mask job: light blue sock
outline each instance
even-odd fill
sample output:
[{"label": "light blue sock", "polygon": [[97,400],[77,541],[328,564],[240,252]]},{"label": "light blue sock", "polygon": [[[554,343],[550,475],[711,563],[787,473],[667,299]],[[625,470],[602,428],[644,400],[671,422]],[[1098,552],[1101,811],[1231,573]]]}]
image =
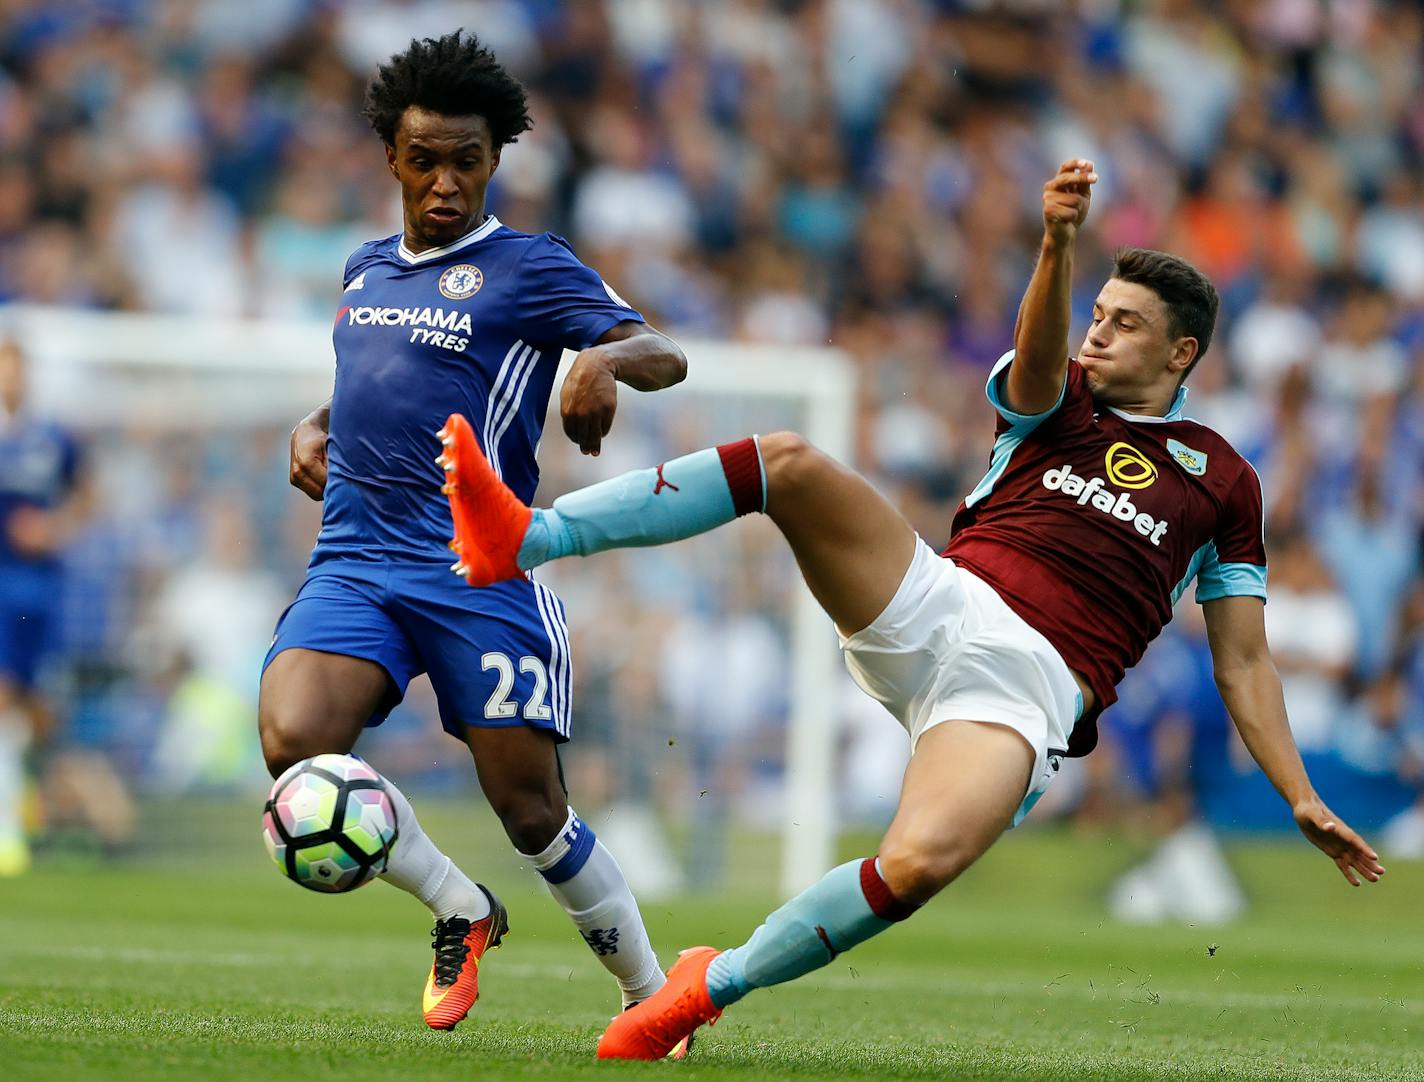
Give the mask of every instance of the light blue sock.
[{"label": "light blue sock", "polygon": [[706,532],[752,510],[764,509],[764,483],[755,442],[750,439],[720,448],[708,448],[649,469],[633,471],[556,498],[551,509],[535,509],[516,559],[524,570],[571,555],[584,556],[614,548],[660,545]]},{"label": "light blue sock", "polygon": [[819,881],[771,914],[744,945],[723,952],[710,963],[706,979],[712,1001],[719,1009],[739,1000],[753,989],[783,983],[829,964],[835,957],[887,929],[913,910],[892,900],[877,871],[873,871],[881,915],[877,914],[867,896],[865,864],[874,865],[874,861],[856,860],[831,870]]}]

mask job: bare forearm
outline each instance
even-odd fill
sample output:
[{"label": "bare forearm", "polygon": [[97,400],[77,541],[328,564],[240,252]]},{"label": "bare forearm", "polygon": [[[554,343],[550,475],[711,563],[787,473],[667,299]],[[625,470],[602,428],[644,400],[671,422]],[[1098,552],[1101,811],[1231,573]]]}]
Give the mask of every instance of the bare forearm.
[{"label": "bare forearm", "polygon": [[1263,599],[1252,596],[1223,596],[1202,603],[1218,689],[1249,752],[1284,799],[1290,804],[1294,821],[1309,841],[1332,859],[1348,882],[1357,887],[1362,879],[1375,882],[1385,871],[1373,849],[1354,831],[1330,811],[1313,790],[1289,728],[1280,679],[1271,656],[1265,632]]},{"label": "bare forearm", "polygon": [[1217,685],[1232,719],[1248,750],[1280,794],[1293,808],[1315,795],[1289,727],[1280,680],[1273,663],[1267,657],[1240,669],[1217,674]]},{"label": "bare forearm", "polygon": [[612,327],[599,342],[581,351],[569,371],[560,393],[560,409],[565,433],[586,454],[599,454],[602,438],[609,433],[617,407],[617,381],[641,391],[655,391],[682,381],[686,377],[687,362],[681,348],[669,338],[644,324],[629,320]]},{"label": "bare forearm", "polygon": [[1086,219],[1096,175],[1090,160],[1072,159],[1061,163],[1058,173],[1044,185],[1043,208],[1044,231],[1039,257],[1019,310],[1014,333],[1015,356],[1004,385],[1005,397],[1012,410],[1035,415],[1053,408],[1063,388],[1068,359],[1068,338],[1071,316],[1072,249],[1078,230]]},{"label": "bare forearm", "polygon": [[1072,239],[1055,238],[1045,232],[1038,261],[1020,307],[1015,330],[1015,356],[1005,384],[1006,399],[1013,409],[1026,413],[1037,413],[1052,407],[1062,388],[1067,365],[1072,263]]},{"label": "bare forearm", "polygon": [[1038,261],[1020,306],[1015,327],[1015,364],[1055,372],[1066,362],[1071,315],[1072,240],[1055,240],[1046,233],[1042,241]]},{"label": "bare forearm", "polygon": [[596,352],[600,360],[607,364],[615,379],[639,391],[654,391],[674,385],[685,379],[687,371],[687,360],[681,348],[671,339],[655,330],[618,340],[601,343],[585,352]]}]

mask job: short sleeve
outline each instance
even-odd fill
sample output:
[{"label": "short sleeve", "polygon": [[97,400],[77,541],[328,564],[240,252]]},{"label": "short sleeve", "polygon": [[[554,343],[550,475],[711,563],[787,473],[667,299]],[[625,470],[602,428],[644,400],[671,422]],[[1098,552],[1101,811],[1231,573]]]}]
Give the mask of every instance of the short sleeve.
[{"label": "short sleeve", "polygon": [[347,260],[343,271],[342,280],[343,290],[358,289],[363,287],[363,279],[365,268],[374,252],[374,242],[368,242],[355,250]]},{"label": "short sleeve", "polygon": [[521,265],[517,301],[520,324],[528,328],[519,332],[527,341],[579,350],[592,345],[611,328],[625,321],[644,322],[644,317],[606,284],[598,273],[580,262],[568,244],[561,237],[545,234],[533,239]]},{"label": "short sleeve", "polygon": [[1259,479],[1253,468],[1243,460],[1241,474],[1229,494],[1217,534],[1205,555],[1198,573],[1196,599],[1199,604],[1229,596],[1250,596],[1266,598],[1267,565],[1263,534],[1263,500]]},{"label": "short sleeve", "polygon": [[1078,363],[1070,359],[1065,373],[1064,384],[1057,401],[1052,407],[1038,414],[1022,414],[1014,411],[1007,404],[1004,397],[1004,382],[1015,355],[1015,350],[1009,350],[1000,357],[991,370],[986,386],[986,396],[999,415],[998,433],[1012,432],[1024,436],[1061,411],[1067,403],[1087,402],[1090,398],[1084,372]]}]

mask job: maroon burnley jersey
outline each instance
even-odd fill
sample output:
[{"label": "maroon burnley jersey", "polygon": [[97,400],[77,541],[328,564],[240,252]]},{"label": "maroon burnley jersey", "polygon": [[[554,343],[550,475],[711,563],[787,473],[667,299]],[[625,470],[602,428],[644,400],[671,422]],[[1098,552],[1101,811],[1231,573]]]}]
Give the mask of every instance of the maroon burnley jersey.
[{"label": "maroon burnley jersey", "polygon": [[1069,755],[1085,755],[1097,742],[1095,714],[1116,700],[1115,686],[1169,620],[1174,603],[1195,576],[1198,602],[1239,595],[1266,597],[1261,487],[1253,469],[1220,435],[1182,416],[1183,391],[1166,417],[1130,415],[1094,401],[1082,366],[1070,359],[1061,398],[1053,409],[1037,415],[1015,414],[1003,400],[1002,382],[1014,355],[1010,351],[994,366],[987,392],[999,415],[989,472],[958,509],[945,555],[992,586],[1012,609],[1050,641],[1071,668],[1082,674],[1094,692],[1098,710],[1078,723],[1070,738]]}]

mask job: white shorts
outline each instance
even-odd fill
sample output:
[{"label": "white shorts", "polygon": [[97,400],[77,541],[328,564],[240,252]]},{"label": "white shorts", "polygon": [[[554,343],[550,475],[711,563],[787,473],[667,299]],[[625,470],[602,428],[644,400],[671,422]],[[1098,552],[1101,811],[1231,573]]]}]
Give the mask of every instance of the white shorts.
[{"label": "white shorts", "polygon": [[1007,605],[992,587],[919,541],[909,569],[889,605],[868,627],[840,641],[848,670],[859,686],[888,710],[910,733],[912,752],[924,731],[949,720],[983,721],[1007,726],[1022,735],[1034,751],[1035,761],[1025,798],[1013,822],[1017,825],[1055,777],[1068,746],[1068,736],[1082,711],[1082,696],[1074,676],[1054,647]]}]

